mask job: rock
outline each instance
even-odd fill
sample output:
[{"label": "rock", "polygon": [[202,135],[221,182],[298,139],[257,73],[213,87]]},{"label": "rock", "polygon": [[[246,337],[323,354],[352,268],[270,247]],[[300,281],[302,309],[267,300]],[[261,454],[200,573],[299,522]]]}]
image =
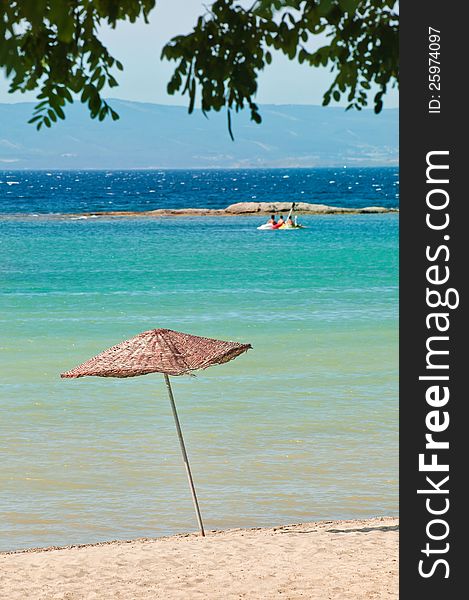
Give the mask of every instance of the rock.
[{"label": "rock", "polygon": [[371,206],[372,207],[367,207],[360,209],[361,214],[362,213],[377,213],[394,212],[398,212],[398,210],[396,209],[388,209],[383,207]]},{"label": "rock", "polygon": [[[329,206],[327,205],[302,202],[296,202],[294,210],[296,214],[348,214],[371,213],[377,213],[398,212],[398,209],[390,209],[382,207],[349,208]],[[256,214],[287,213],[291,208],[292,202],[274,202],[270,203],[264,202],[240,202],[229,206],[224,210],[225,214],[241,215],[246,214]]]},{"label": "rock", "polygon": [[[276,213],[287,213],[292,207],[292,202],[274,202],[270,203],[264,202],[241,202],[228,206],[225,210],[226,213],[233,214],[248,214],[259,213],[263,214]],[[316,204],[301,202],[295,203],[295,213],[303,213],[322,214],[331,213],[354,212],[357,210],[353,209],[334,207],[321,204]]]},{"label": "rock", "polygon": [[225,212],[233,214],[255,213],[260,211],[260,205],[267,203],[249,202],[240,202],[228,206],[225,210]]},{"label": "rock", "polygon": [[[268,215],[273,213],[286,215],[292,206],[292,202],[240,202],[229,206],[225,209],[192,208],[174,209],[159,209],[144,211],[104,211],[67,214],[48,215],[44,218],[67,218],[112,217],[134,217],[171,217],[224,216],[257,215]],[[295,214],[373,214],[399,212],[399,209],[374,206],[362,208],[353,208],[335,207],[322,204],[317,204],[302,202],[295,202]]]}]

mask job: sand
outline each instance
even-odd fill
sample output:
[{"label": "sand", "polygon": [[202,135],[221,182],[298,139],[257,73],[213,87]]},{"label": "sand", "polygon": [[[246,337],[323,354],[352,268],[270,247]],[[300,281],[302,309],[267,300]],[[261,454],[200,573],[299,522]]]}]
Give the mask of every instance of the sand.
[{"label": "sand", "polygon": [[234,530],[209,532],[204,539],[195,534],[73,547],[0,554],[0,598],[9,600],[144,599],[270,600],[275,599],[344,600],[398,599],[398,518],[387,518],[309,523],[264,529]]}]

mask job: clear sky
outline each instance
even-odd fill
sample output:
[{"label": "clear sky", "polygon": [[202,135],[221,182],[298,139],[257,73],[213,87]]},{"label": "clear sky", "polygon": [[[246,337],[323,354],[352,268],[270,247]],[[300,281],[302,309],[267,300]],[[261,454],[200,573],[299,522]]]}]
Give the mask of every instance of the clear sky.
[{"label": "clear sky", "polygon": [[[107,29],[103,31],[103,40],[113,55],[123,63],[125,68],[124,72],[116,75],[120,85],[106,94],[121,99],[168,104],[187,105],[187,98],[179,95],[169,96],[166,92],[166,86],[175,64],[160,61],[161,49],[168,40],[175,35],[190,32],[198,16],[205,11],[203,5],[211,2],[198,0],[158,0],[148,25],[142,22],[131,24],[123,23],[115,30]],[[331,80],[331,75],[326,68],[313,68],[290,61],[281,54],[274,56],[273,62],[259,77],[258,103],[287,104],[321,104],[323,94]],[[35,101],[35,94],[8,94],[6,81],[2,75],[0,79],[0,102]],[[398,94],[396,90],[392,90],[385,99],[385,108],[394,108],[398,106]]]}]

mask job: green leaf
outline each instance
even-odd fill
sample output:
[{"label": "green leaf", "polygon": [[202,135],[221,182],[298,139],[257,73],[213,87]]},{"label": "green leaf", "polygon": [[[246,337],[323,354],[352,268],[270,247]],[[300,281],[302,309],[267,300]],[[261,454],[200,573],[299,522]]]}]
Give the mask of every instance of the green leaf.
[{"label": "green leaf", "polygon": [[190,115],[193,112],[194,108],[196,92],[196,84],[195,79],[192,79],[190,90],[190,102],[188,111]]},{"label": "green leaf", "polygon": [[260,124],[262,121],[261,115],[256,111],[251,112],[251,116],[252,120],[258,124]]},{"label": "green leaf", "polygon": [[95,118],[97,116],[101,106],[101,100],[99,94],[95,92],[90,97],[88,104],[91,114],[92,118]]},{"label": "green leaf", "polygon": [[230,108],[229,110],[228,108],[227,113],[228,130],[231,140],[234,141],[234,137],[232,129],[231,114]]},{"label": "green leaf", "polygon": [[338,0],[339,5],[342,10],[351,14],[355,12],[358,6],[360,0]]},{"label": "green leaf", "polygon": [[318,4],[317,9],[319,16],[325,17],[326,16],[330,13],[334,6],[334,4],[333,0],[321,0]]},{"label": "green leaf", "polygon": [[60,119],[65,119],[65,114],[61,107],[56,107],[55,111],[57,115]]}]

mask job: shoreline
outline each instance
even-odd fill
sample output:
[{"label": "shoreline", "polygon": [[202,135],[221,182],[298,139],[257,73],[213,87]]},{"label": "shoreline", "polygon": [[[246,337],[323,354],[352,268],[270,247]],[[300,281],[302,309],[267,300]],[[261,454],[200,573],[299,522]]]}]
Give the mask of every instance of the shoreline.
[{"label": "shoreline", "polygon": [[0,553],[0,592],[10,600],[33,598],[37,600],[62,597],[72,600],[87,598],[115,598],[183,600],[188,597],[215,600],[246,598],[257,600],[280,598],[284,600],[338,598],[342,600],[365,600],[371,598],[398,600],[398,539],[399,519],[395,517],[377,517],[368,519],[322,521],[265,528],[237,529],[208,531],[206,538],[194,533],[162,537],[25,550]]},{"label": "shoreline", "polygon": [[[179,533],[155,537],[143,537],[128,539],[118,539],[85,543],[72,544],[61,546],[34,547],[12,550],[0,550],[0,557],[22,554],[38,553],[64,550],[90,548],[114,545],[126,545],[136,543],[156,542],[160,540],[164,540],[190,538],[201,538],[199,531]],[[356,526],[362,524],[365,526],[390,520],[398,522],[400,517],[394,516],[384,516],[380,517],[372,517],[361,519],[353,519],[323,520],[311,522],[286,524],[287,525],[276,525],[269,527],[258,527],[206,530],[206,537],[235,532],[249,532],[286,530],[286,529],[306,527],[316,527],[320,528],[332,525],[346,526],[350,524]]]},{"label": "shoreline", "polygon": [[[20,219],[24,218],[71,219],[105,218],[114,217],[126,218],[173,217],[221,217],[254,216],[264,217],[273,214],[288,213],[293,205],[289,202],[273,203],[242,202],[230,205],[223,209],[195,208],[169,209],[159,209],[144,211],[93,211],[78,213],[12,213],[0,215],[0,218]],[[371,206],[359,208],[350,208],[300,202],[295,204],[294,214],[299,215],[341,215],[399,213],[399,208],[388,208],[377,206]]]}]

